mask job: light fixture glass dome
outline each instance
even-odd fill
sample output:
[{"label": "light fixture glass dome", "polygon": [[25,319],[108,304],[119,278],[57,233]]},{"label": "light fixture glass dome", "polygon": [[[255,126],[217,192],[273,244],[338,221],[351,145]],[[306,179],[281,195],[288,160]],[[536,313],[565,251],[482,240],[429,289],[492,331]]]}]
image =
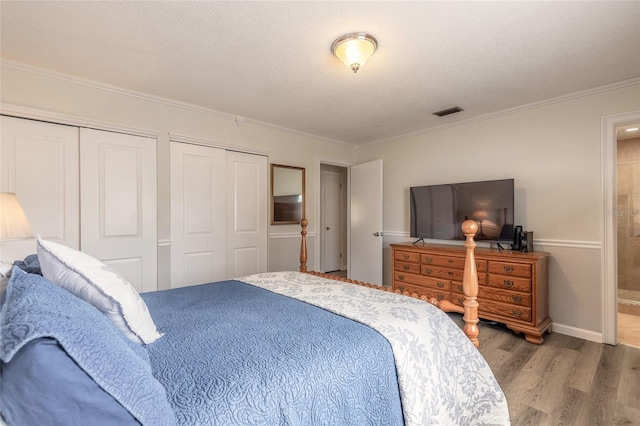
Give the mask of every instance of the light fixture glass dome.
[{"label": "light fixture glass dome", "polygon": [[366,33],[350,33],[340,37],[333,42],[331,49],[334,54],[348,67],[355,73],[364,65],[377,48],[377,40],[372,36]]}]

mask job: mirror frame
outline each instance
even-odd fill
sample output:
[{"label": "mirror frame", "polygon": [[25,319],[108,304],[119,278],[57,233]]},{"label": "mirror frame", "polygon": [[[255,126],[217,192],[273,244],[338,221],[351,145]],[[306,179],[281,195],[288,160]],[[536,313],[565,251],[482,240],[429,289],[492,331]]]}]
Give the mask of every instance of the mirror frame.
[{"label": "mirror frame", "polygon": [[[300,224],[301,219],[305,218],[306,195],[305,194],[305,168],[299,167],[276,164],[271,163],[271,176],[270,174],[271,188],[270,206],[271,214],[271,225]],[[278,168],[293,170],[299,170],[301,173],[301,194],[302,198],[301,207],[301,217],[297,220],[276,220],[275,213],[275,192],[274,190],[278,184],[275,180],[275,176],[274,169]]]}]

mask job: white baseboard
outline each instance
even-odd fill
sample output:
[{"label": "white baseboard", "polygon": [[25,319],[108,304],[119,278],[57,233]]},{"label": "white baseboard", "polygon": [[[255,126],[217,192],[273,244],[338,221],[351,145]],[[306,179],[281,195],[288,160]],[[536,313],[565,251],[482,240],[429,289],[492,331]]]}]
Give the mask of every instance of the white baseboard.
[{"label": "white baseboard", "polygon": [[602,333],[578,328],[556,323],[554,322],[552,325],[552,332],[556,332],[562,334],[571,336],[598,343],[603,343],[603,338]]}]

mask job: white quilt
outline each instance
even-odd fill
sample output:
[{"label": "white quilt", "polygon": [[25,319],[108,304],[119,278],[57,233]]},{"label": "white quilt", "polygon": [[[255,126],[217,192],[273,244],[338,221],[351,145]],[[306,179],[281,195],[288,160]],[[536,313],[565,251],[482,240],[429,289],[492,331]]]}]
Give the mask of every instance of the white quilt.
[{"label": "white quilt", "polygon": [[460,329],[446,314],[428,303],[410,297],[297,272],[277,272],[247,276],[237,280],[303,301],[367,325],[381,333],[390,343],[394,354],[405,422],[406,426],[419,425],[510,425],[506,399],[486,361]]}]

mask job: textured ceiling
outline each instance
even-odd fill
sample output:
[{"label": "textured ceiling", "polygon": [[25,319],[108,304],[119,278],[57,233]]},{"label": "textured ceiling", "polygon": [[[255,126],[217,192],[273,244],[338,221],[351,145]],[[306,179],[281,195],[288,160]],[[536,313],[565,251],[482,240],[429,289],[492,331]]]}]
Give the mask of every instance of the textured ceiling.
[{"label": "textured ceiling", "polygon": [[[382,140],[640,76],[640,2],[615,1],[593,2],[227,2],[129,2],[17,2],[1,0],[0,54],[4,61],[17,62],[112,85],[353,144]],[[332,41],[343,33],[365,31],[378,38],[379,50],[356,75],[329,52]],[[439,119],[431,113],[457,105],[465,111]]]}]

